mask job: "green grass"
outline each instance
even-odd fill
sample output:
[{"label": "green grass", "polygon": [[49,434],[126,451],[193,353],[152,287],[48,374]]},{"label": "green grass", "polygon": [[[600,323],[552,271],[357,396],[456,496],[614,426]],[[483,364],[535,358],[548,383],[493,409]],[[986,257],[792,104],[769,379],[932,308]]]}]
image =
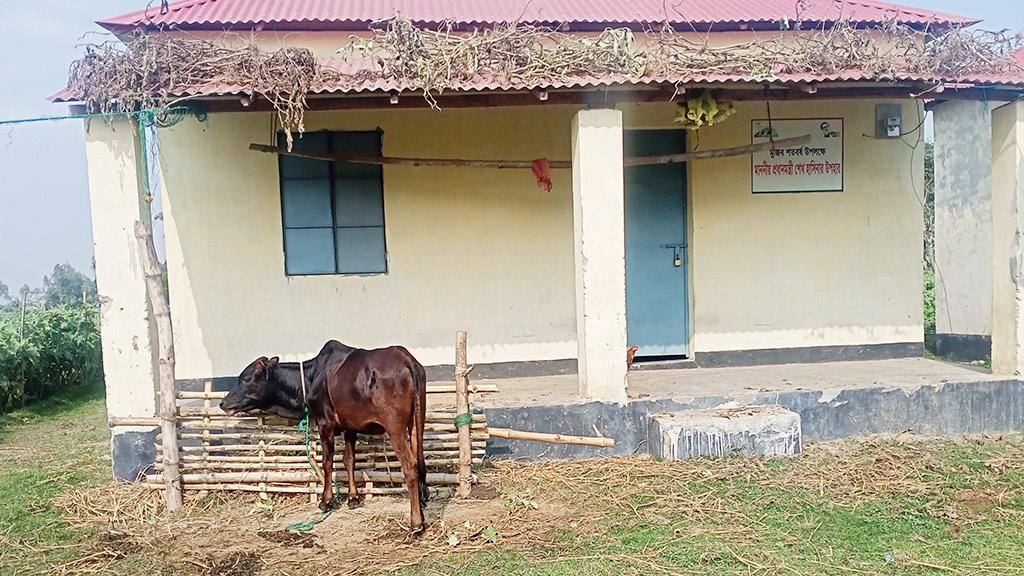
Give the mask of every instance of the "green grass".
[{"label": "green grass", "polygon": [[[553,575],[602,574],[693,574],[697,575],[796,574],[884,574],[888,575],[967,574],[1024,574],[1024,439],[1016,435],[1007,441],[962,442],[932,441],[925,445],[930,458],[914,462],[910,468],[930,489],[900,488],[900,484],[869,490],[865,496],[810,489],[813,477],[802,487],[798,460],[775,460],[745,478],[742,470],[733,478],[691,482],[683,486],[657,488],[651,491],[679,496],[681,502],[709,502],[708,495],[720,497],[729,509],[696,523],[690,513],[659,504],[656,514],[633,515],[627,507],[607,510],[602,516],[601,530],[587,538],[562,538],[570,544],[520,551],[493,549],[438,559],[408,568],[406,574],[536,574]],[[626,489],[620,497],[640,506],[654,496]],[[998,495],[999,501],[962,502],[960,496],[975,493]],[[998,470],[987,464],[1008,454],[1013,465]],[[870,458],[864,461],[885,474],[885,465],[873,464]],[[712,470],[725,461],[704,461]],[[622,485],[634,486],[643,479],[631,478]],[[828,471],[829,460],[824,458],[821,470]],[[832,480],[842,485],[842,477]]]},{"label": "green grass", "polygon": [[53,573],[53,566],[74,555],[74,545],[88,537],[88,532],[72,528],[64,522],[52,504],[52,499],[70,487],[88,487],[100,484],[109,478],[109,437],[105,424],[102,386],[74,389],[0,417],[0,574],[32,575]]}]

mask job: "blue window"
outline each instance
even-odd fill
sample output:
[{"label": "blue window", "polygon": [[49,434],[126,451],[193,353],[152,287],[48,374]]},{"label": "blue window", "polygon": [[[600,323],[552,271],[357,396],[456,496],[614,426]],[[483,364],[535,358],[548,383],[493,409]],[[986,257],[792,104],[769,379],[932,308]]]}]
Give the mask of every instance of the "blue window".
[{"label": "blue window", "polygon": [[[286,275],[338,274],[374,274],[387,272],[382,169],[380,165],[335,162],[281,155],[279,159]],[[322,132],[308,133],[295,140],[294,148],[300,150],[373,156],[381,155],[381,134],[380,130],[368,132]],[[278,141],[283,145],[283,134]]]}]

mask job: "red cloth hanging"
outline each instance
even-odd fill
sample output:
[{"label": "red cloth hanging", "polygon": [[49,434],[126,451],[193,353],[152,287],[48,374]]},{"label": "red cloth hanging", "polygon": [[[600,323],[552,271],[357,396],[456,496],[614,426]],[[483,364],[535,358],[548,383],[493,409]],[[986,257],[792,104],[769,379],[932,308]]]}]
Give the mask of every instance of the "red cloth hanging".
[{"label": "red cloth hanging", "polygon": [[551,191],[553,185],[551,180],[550,167],[548,160],[544,158],[532,160],[532,171],[536,178],[537,186],[542,188],[549,192]]}]

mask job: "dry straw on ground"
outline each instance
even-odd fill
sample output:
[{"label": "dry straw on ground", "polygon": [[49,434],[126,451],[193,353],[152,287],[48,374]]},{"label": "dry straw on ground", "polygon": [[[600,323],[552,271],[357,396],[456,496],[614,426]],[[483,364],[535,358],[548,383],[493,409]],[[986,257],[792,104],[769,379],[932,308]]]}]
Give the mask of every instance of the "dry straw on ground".
[{"label": "dry straw on ground", "polygon": [[[302,573],[353,574],[395,569],[436,558],[488,548],[518,550],[538,559],[571,556],[593,538],[601,539],[613,527],[675,525],[672,538],[649,549],[650,554],[621,557],[611,552],[600,558],[646,573],[672,573],[662,564],[657,552],[672,543],[703,536],[724,544],[720,551],[739,563],[768,561],[743,550],[757,544],[766,532],[801,543],[767,524],[773,518],[760,510],[785,492],[834,509],[897,497],[920,497],[930,502],[923,511],[948,523],[955,532],[985,516],[1005,520],[1024,529],[1024,515],[1004,503],[1024,495],[1024,487],[1004,480],[1024,466],[1024,443],[991,438],[954,444],[900,436],[813,446],[802,456],[785,461],[743,458],[707,459],[658,463],[647,458],[610,458],[597,460],[520,463],[496,460],[483,474],[484,486],[478,486],[469,500],[433,500],[428,509],[429,529],[417,540],[406,535],[408,505],[403,498],[377,498],[357,511],[341,510],[306,535],[283,532],[284,525],[316,515],[305,498],[277,497],[270,508],[251,495],[212,495],[188,498],[184,513],[165,520],[159,493],[125,485],[70,493],[57,501],[69,523],[97,528],[97,536],[84,544],[75,559],[53,569],[58,575],[101,573],[129,554],[142,554],[191,576],[228,573],[237,575]],[[955,455],[957,449],[972,455],[961,461]]]},{"label": "dry straw on ground", "polygon": [[691,78],[695,81],[706,75],[737,75],[766,81],[785,73],[829,74],[853,70],[874,78],[913,77],[929,80],[954,79],[965,76],[1004,73],[1016,66],[1010,54],[1024,42],[1023,36],[958,28],[937,31],[919,30],[890,21],[879,30],[858,29],[848,21],[791,34],[763,33],[755,40],[729,46],[712,46],[706,34],[684,34],[667,26],[651,31],[640,40],[628,29],[610,29],[595,35],[572,34],[548,27],[511,23],[464,31],[447,22],[434,29],[419,28],[398,17],[375,24],[368,36],[355,38],[338,53],[347,66],[324,66],[309,49],[290,47],[268,52],[259,48],[254,37],[209,41],[181,34],[137,33],[125,43],[111,41],[85,46],[85,56],[72,64],[68,88],[94,112],[115,112],[164,107],[204,92],[241,93],[271,101],[284,130],[302,132],[307,95],[316,91],[349,89],[370,80],[387,80],[420,93],[433,104],[436,95],[468,86],[481,79],[514,86],[533,87],[567,82],[585,77],[608,76],[625,81]]}]

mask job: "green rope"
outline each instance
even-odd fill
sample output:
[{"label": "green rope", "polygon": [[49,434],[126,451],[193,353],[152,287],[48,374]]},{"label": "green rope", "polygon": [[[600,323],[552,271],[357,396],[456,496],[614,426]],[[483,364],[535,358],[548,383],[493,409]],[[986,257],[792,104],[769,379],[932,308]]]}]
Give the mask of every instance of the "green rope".
[{"label": "green rope", "polygon": [[468,425],[472,424],[472,414],[469,412],[459,414],[454,417],[454,423],[457,428]]},{"label": "green rope", "polygon": [[[313,530],[315,526],[324,521],[332,514],[334,505],[340,498],[340,483],[331,479],[332,483],[335,489],[335,492],[331,502],[331,507],[318,518],[300,521],[287,525],[284,529],[294,532],[308,532]],[[297,428],[304,433],[305,447],[306,456],[311,469],[315,475],[317,471],[311,454],[309,433],[310,429],[308,406],[304,410],[304,417],[298,423]]]},{"label": "green rope", "polygon": [[29,123],[84,119],[103,118],[108,118],[120,116],[152,115],[160,113],[187,113],[190,108],[179,106],[169,108],[150,108],[133,111],[123,112],[94,113],[72,114],[60,116],[44,116],[3,120],[0,120],[0,125],[7,125]]}]

